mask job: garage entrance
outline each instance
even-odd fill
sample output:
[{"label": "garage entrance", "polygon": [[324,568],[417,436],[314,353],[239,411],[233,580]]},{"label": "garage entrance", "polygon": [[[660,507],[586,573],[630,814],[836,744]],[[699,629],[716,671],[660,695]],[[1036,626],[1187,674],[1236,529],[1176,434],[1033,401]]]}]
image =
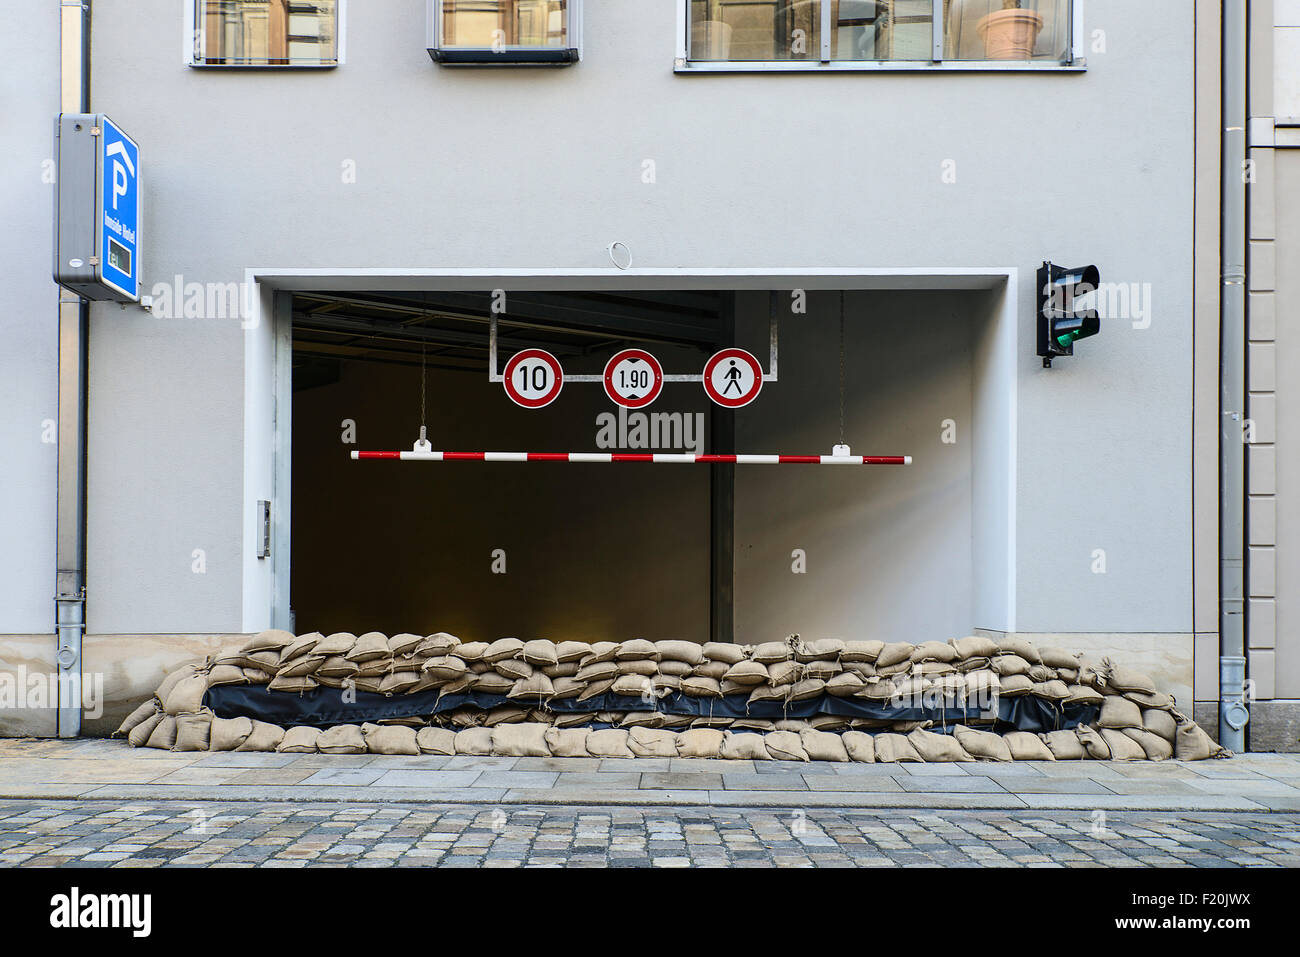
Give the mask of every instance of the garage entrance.
[{"label": "garage entrance", "polygon": [[[779,374],[753,405],[732,412],[713,405],[699,383],[668,383],[648,412],[672,421],[652,439],[606,398],[599,383],[570,383],[552,405],[534,411],[518,407],[487,374],[492,291],[354,291],[294,289],[290,307],[276,309],[292,328],[291,546],[287,588],[295,631],[450,631],[469,641],[510,635],[594,641],[635,637],[760,642],[792,634],[917,641],[967,634],[978,627],[1010,631],[1009,444],[1005,307],[1002,287],[987,282],[955,289],[849,289],[844,292],[844,403],[840,406],[840,289],[807,289],[805,312],[790,312],[791,291],[778,290]],[[773,293],[762,289],[549,290],[510,293],[499,321],[498,368],[524,347],[549,350],[570,374],[597,375],[614,352],[632,346],[655,354],[667,374],[699,374],[709,354],[735,344],[766,360]],[[433,449],[451,451],[671,451],[828,454],[843,434],[855,454],[913,456],[907,468],[357,462],[351,450],[409,450],[418,435],[422,409]]]}]

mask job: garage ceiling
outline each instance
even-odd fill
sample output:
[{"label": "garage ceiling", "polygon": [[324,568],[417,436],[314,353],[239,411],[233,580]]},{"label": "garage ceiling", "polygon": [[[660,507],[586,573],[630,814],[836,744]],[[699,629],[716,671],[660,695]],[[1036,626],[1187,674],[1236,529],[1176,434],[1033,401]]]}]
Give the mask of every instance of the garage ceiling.
[{"label": "garage ceiling", "polygon": [[[420,365],[422,350],[429,367],[487,371],[489,320],[493,301],[491,292],[360,293],[300,292],[293,293],[293,339],[296,369],[350,360]],[[524,347],[545,348],[561,359],[604,353],[628,345],[679,345],[709,351],[723,343],[724,311],[731,293],[707,291],[612,293],[511,292],[505,295],[505,310],[498,318],[498,352],[502,359]]]}]

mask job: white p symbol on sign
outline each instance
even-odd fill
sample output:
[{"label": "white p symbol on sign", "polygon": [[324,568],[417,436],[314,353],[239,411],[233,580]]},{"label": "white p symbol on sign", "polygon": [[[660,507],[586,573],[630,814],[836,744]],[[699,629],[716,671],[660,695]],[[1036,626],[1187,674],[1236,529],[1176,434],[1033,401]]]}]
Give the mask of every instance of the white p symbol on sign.
[{"label": "white p symbol on sign", "polygon": [[133,176],[135,172],[134,166],[122,142],[118,141],[110,145],[105,153],[109,156],[118,155],[121,160],[114,158],[113,163],[113,174],[112,207],[115,211],[118,206],[118,198],[127,194],[128,186],[128,170]]}]

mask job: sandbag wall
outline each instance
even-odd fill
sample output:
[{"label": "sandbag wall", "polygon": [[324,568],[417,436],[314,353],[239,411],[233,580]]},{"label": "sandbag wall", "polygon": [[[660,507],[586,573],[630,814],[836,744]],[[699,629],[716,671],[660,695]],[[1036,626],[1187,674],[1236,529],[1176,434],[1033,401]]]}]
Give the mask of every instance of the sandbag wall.
[{"label": "sandbag wall", "polygon": [[1038,649],[1025,639],[975,636],[921,644],[791,638],[754,645],[635,640],[620,643],[503,639],[492,642],[463,642],[453,635],[306,634],[268,629],[238,648],[175,671],[116,731],[133,745],[179,750],[586,757],[690,757],[761,760],[901,761],[1042,760],[1194,760],[1228,755],[1145,677],[1104,659],[1098,665],[1058,649]]}]

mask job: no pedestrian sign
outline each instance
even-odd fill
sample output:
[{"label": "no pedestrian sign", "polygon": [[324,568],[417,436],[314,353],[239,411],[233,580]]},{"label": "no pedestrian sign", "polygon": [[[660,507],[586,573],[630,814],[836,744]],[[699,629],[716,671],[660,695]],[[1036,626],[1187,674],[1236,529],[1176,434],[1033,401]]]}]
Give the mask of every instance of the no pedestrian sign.
[{"label": "no pedestrian sign", "polygon": [[637,349],[626,349],[614,355],[606,365],[603,378],[606,393],[612,402],[629,409],[638,409],[649,405],[659,396],[663,385],[663,370],[658,360],[650,353]]},{"label": "no pedestrian sign", "polygon": [[538,349],[527,349],[513,355],[507,363],[502,377],[505,390],[510,399],[524,408],[538,409],[548,405],[557,398],[563,385],[563,370],[558,360],[551,353]]},{"label": "no pedestrian sign", "polygon": [[706,362],[703,374],[703,385],[711,401],[721,406],[734,409],[746,406],[757,398],[763,383],[763,370],[757,359],[747,351],[737,348],[730,348],[719,351]]}]

